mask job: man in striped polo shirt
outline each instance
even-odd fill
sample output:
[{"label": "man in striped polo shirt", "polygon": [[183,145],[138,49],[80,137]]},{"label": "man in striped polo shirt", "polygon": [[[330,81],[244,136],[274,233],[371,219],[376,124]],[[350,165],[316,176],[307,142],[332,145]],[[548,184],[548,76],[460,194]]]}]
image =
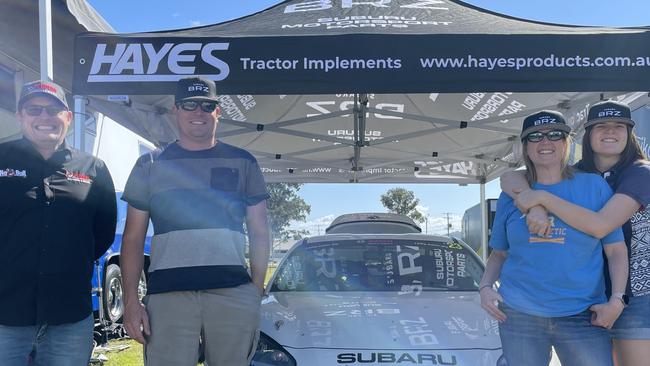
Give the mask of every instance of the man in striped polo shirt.
[{"label": "man in striped polo shirt", "polygon": [[[177,120],[179,139],[165,148],[141,156],[134,166],[126,185],[123,198],[129,204],[121,256],[125,303],[124,324],[129,335],[145,346],[145,365],[196,365],[200,338],[204,341],[206,361],[212,366],[248,365],[257,341],[261,297],[269,252],[269,236],[266,205],[268,195],[262,174],[255,158],[249,152],[216,140],[216,128],[220,111],[214,82],[205,78],[193,77],[178,81],[173,112]],[[154,234],[151,245],[151,261],[148,271],[148,293],[142,305],[137,296],[138,281],[143,267],[143,247],[149,219],[153,222]],[[246,230],[249,238],[250,276],[244,255]]]}]

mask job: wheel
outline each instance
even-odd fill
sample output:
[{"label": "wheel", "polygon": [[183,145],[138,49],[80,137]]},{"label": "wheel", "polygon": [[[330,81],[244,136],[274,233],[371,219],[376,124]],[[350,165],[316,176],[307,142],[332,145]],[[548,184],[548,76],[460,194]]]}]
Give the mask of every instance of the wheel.
[{"label": "wheel", "polygon": [[147,292],[147,281],[146,276],[144,270],[143,270],[140,277],[138,287],[138,298],[141,302],[145,296]]},{"label": "wheel", "polygon": [[107,317],[112,323],[121,321],[124,309],[123,298],[123,293],[121,273],[120,267],[116,264],[111,264],[107,267],[106,271],[103,290],[104,304],[104,309]]},{"label": "wheel", "polygon": [[[120,267],[116,264],[110,264],[106,270],[103,292],[104,292],[104,307],[107,318],[113,323],[120,322],[124,311],[123,290],[121,271]],[[144,271],[141,274],[138,286],[138,296],[140,300],[146,295],[147,287]]]}]

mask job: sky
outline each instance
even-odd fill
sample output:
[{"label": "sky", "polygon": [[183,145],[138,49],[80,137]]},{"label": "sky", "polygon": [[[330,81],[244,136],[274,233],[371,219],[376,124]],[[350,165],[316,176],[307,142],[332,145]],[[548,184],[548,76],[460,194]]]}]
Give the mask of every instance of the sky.
[{"label": "sky", "polygon": [[[462,186],[446,184],[391,185],[383,184],[305,184],[300,191],[300,195],[312,208],[306,223],[295,223],[294,227],[307,229],[313,234],[322,233],[332,219],[341,214],[355,212],[386,212],[385,208],[381,205],[380,196],[388,190],[399,186],[413,191],[420,202],[420,210],[429,218],[422,226],[428,233],[447,234],[447,216],[452,226],[452,231],[460,231],[460,222],[463,212],[468,208],[479,203],[479,185]],[[136,0],[87,0],[110,23],[116,31],[122,33],[185,28],[213,24],[249,15],[281,2],[268,0]],[[466,0],[467,3],[496,12],[525,19],[562,24],[612,26],[650,26],[650,1],[644,0],[485,0]],[[486,184],[486,198],[497,198],[500,192],[498,182],[493,181]],[[358,3],[370,0],[352,0]]]}]

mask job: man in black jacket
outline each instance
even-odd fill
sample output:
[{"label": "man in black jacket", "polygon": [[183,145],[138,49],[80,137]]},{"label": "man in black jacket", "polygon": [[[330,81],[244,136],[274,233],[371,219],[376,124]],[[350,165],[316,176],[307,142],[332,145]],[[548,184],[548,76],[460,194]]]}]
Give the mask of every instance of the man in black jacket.
[{"label": "man in black jacket", "polygon": [[90,155],[68,147],[64,140],[72,118],[63,89],[56,84],[42,80],[24,84],[18,103],[16,115],[23,134],[23,139],[0,144],[0,365],[23,365],[32,364],[53,366],[64,365],[87,365],[92,351],[93,321],[91,297],[91,281],[94,261],[102,255],[113,241],[116,222],[116,205],[113,182],[104,162]]}]

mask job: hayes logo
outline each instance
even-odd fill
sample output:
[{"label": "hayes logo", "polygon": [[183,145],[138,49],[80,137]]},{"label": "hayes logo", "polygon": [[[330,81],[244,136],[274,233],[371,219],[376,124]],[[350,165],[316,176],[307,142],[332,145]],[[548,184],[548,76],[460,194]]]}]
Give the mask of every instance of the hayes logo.
[{"label": "hayes logo", "polygon": [[197,64],[201,75],[215,81],[224,80],[229,75],[230,69],[228,64],[214,55],[214,51],[224,51],[229,49],[229,43],[166,43],[157,49],[152,43],[117,43],[110,51],[107,44],[99,43],[96,48],[87,82],[137,82],[160,81],[172,82],[188,76],[197,74]]},{"label": "hayes logo", "polygon": [[25,178],[27,177],[26,172],[26,170],[19,170],[8,168],[7,169],[1,170],[0,171],[0,177],[20,177]]},{"label": "hayes logo", "polygon": [[67,180],[79,183],[83,183],[88,184],[92,183],[92,178],[89,176],[82,173],[65,171],[65,175]]}]

